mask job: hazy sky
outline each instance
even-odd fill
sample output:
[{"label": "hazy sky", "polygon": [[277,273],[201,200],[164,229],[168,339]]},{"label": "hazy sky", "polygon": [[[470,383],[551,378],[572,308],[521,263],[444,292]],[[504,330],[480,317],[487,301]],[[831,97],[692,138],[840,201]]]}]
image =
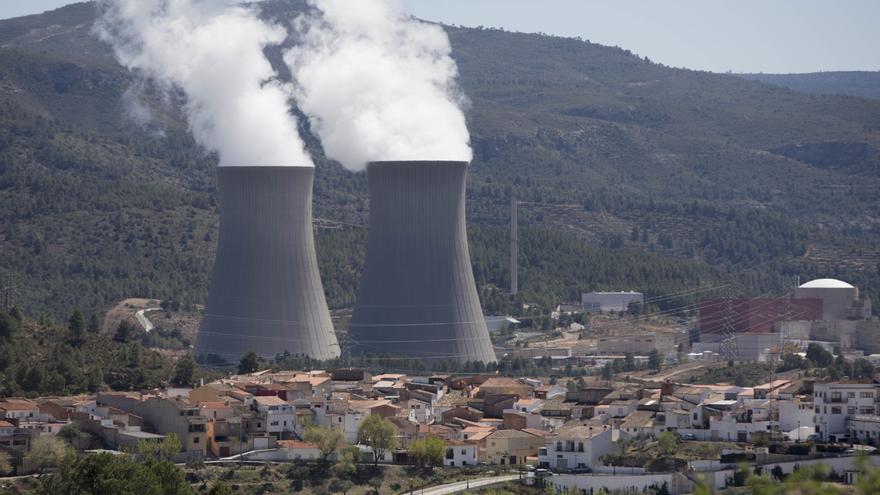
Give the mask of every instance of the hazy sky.
[{"label": "hazy sky", "polygon": [[[425,19],[469,26],[503,27],[508,30],[551,33],[566,36],[579,36],[601,44],[620,46],[658,62],[673,66],[724,72],[808,72],[826,70],[880,70],[880,1],[875,0],[471,0],[402,0],[414,15]],[[0,19],[38,12],[68,3],[63,0],[0,0]]]}]

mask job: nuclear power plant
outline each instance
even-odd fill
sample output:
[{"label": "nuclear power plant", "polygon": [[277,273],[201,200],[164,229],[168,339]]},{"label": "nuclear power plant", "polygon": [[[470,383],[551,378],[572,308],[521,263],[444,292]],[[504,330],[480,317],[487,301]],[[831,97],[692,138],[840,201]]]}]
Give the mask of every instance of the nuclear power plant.
[{"label": "nuclear power plant", "polygon": [[272,358],[286,351],[294,355],[305,355],[318,359],[329,359],[339,356],[340,352],[327,305],[317,264],[312,227],[312,191],[314,172],[313,167],[218,167],[220,202],[220,236],[208,300],[194,352],[202,359],[219,358],[228,362],[237,362],[245,352],[252,351],[265,358]]},{"label": "nuclear power plant", "polygon": [[783,348],[805,348],[810,344],[818,344],[833,352],[843,352],[849,355],[870,355],[880,353],[880,322],[872,315],[870,299],[860,295],[857,287],[837,279],[817,279],[799,285],[791,298],[759,299],[715,299],[700,301],[699,308],[700,342],[694,343],[693,349],[698,352],[722,352],[726,343],[728,347],[729,358],[752,361],[763,361],[777,357]]},{"label": "nuclear power plant", "polygon": [[367,168],[370,208],[366,258],[349,332],[350,343],[355,354],[389,354],[418,359],[427,363],[443,360],[492,362],[496,360],[481,308],[471,266],[465,223],[465,187],[468,163],[457,161],[389,161],[369,163]]}]

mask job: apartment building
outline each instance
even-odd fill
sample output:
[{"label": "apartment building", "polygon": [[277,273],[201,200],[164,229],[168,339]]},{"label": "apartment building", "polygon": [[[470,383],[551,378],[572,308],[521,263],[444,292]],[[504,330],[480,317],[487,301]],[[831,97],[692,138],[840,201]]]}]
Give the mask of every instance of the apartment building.
[{"label": "apartment building", "polygon": [[838,381],[819,383],[814,384],[813,402],[815,414],[815,421],[816,433],[820,440],[826,442],[835,442],[846,441],[851,437],[847,424],[848,419],[858,416],[873,416],[877,414],[878,384],[873,380],[843,380]]}]

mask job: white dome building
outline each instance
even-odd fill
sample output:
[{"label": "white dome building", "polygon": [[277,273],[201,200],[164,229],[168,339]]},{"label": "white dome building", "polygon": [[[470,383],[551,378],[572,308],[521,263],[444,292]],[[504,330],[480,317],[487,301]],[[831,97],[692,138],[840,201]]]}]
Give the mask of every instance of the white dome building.
[{"label": "white dome building", "polygon": [[800,285],[796,290],[795,295],[796,299],[821,299],[823,306],[823,320],[842,320],[855,317],[863,319],[861,304],[859,304],[859,289],[844,281],[833,279],[816,279]]}]

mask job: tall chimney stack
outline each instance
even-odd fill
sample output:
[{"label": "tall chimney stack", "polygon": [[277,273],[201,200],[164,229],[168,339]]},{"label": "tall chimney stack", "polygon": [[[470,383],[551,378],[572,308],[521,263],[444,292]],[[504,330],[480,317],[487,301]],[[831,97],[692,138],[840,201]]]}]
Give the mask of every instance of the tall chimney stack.
[{"label": "tall chimney stack", "polygon": [[465,221],[465,186],[468,163],[453,161],[418,161],[371,162],[367,167],[370,201],[369,228],[365,263],[349,333],[355,351],[359,354],[389,354],[418,360],[427,363],[443,360],[492,362],[496,360],[479,300],[470,260]]},{"label": "tall chimney stack", "polygon": [[511,199],[510,247],[511,251],[510,256],[510,292],[513,296],[518,293],[518,201],[514,194]]}]

